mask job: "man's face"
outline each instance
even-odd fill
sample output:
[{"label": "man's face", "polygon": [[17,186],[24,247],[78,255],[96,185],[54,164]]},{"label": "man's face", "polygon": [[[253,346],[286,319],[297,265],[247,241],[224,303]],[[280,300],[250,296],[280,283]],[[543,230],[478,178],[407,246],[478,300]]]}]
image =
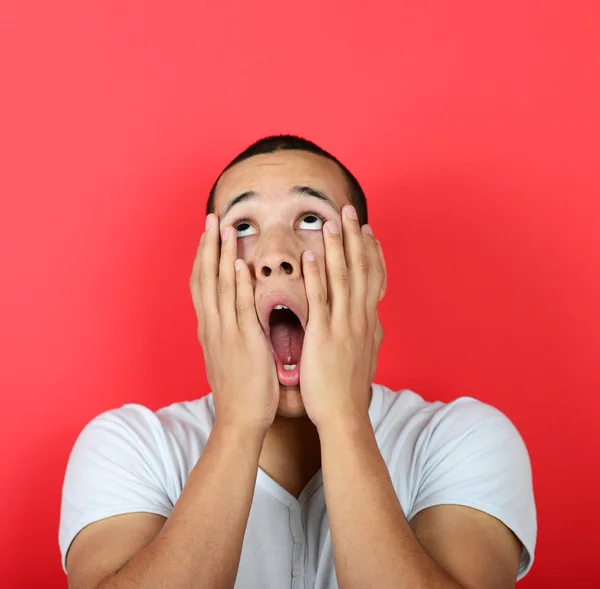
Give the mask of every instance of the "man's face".
[{"label": "man's face", "polygon": [[[281,151],[274,153],[254,156],[235,165],[223,174],[216,187],[214,209],[220,220],[220,226],[235,226],[237,235],[238,256],[248,264],[253,280],[257,313],[263,329],[272,343],[280,385],[280,399],[278,414],[285,417],[301,417],[306,415],[298,382],[298,370],[289,370],[297,360],[300,353],[297,334],[294,342],[294,325],[285,325],[288,312],[273,312],[274,305],[282,304],[293,310],[304,328],[308,317],[308,309],[301,264],[301,256],[306,249],[314,252],[320,267],[322,283],[327,288],[324,260],[323,222],[336,219],[341,228],[341,208],[349,203],[343,173],[335,162],[318,155],[302,151]],[[244,194],[248,195],[240,199],[235,198]],[[286,364],[285,353],[290,364]]]}]

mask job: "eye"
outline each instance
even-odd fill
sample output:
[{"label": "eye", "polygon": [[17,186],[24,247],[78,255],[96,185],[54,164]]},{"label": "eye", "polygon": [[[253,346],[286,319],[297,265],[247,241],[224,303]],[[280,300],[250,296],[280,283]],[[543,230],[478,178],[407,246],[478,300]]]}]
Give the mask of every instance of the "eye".
[{"label": "eye", "polygon": [[325,220],[322,216],[316,213],[312,212],[307,212],[302,218],[299,227],[300,229],[317,230],[322,230]]},{"label": "eye", "polygon": [[256,231],[249,221],[242,219],[233,224],[234,228],[235,228],[237,233],[237,237],[239,238],[251,235],[257,232]]}]

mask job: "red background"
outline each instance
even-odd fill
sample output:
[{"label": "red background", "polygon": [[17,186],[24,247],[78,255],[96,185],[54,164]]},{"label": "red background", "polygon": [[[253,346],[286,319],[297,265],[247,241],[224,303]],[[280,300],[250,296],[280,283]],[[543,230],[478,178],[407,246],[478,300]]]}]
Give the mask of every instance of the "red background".
[{"label": "red background", "polygon": [[208,189],[224,165],[248,144],[266,134],[288,132],[307,136],[338,156],[360,179],[369,198],[372,223],[388,257],[389,289],[380,312],[386,333],[376,381],[396,389],[409,388],[432,400],[468,395],[496,405],[518,425],[531,453],[539,522],[538,545],[533,569],[521,588],[596,587],[600,502],[598,415],[600,298],[600,144],[600,9],[597,1],[430,1],[342,2],[199,2],[195,1],[4,2],[0,19],[1,99],[0,216],[0,390],[3,407],[0,430],[3,524],[0,552],[3,587],[66,588],[57,545],[60,494],[66,461],[77,434],[95,414],[131,401],[155,408],[208,393],[187,280],[201,230]]}]

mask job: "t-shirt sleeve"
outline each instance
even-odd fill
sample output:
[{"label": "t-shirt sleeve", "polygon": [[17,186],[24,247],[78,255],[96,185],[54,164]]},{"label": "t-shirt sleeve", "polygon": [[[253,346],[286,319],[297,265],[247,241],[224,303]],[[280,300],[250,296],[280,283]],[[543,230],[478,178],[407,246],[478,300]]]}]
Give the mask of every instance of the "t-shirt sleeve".
[{"label": "t-shirt sleeve", "polygon": [[452,504],[468,506],[490,514],[504,523],[523,543],[518,580],[524,577],[533,564],[537,532],[536,508],[533,491],[531,462],[524,441],[513,423],[498,409],[469,397],[463,397],[449,404],[433,418],[419,451],[421,464],[419,485],[408,519],[412,519],[419,511],[435,505]]},{"label": "t-shirt sleeve", "polygon": [[63,486],[59,530],[59,544],[64,572],[68,548],[76,536],[85,526],[102,519],[127,513],[146,512],[168,517],[173,506],[167,495],[164,482],[164,462],[161,458],[161,443],[160,424],[155,414],[144,406],[132,404],[101,414],[86,425],[76,440],[68,462]]}]

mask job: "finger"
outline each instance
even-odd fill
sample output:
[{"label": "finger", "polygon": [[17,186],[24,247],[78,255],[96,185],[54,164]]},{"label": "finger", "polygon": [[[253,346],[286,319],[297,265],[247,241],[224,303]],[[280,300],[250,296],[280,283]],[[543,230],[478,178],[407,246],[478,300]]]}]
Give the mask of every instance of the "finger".
[{"label": "finger", "polygon": [[198,321],[203,314],[199,282],[200,262],[201,250],[205,234],[204,232],[203,232],[196,251],[195,255],[189,280],[189,285],[194,307]]},{"label": "finger", "polygon": [[218,237],[216,216],[210,213],[206,220],[206,229],[201,240],[194,265],[193,274],[194,291],[199,302],[199,306],[205,323],[213,321],[218,321],[219,314],[217,292],[218,250]]},{"label": "finger", "polygon": [[382,288],[379,297],[379,301],[381,301],[387,289],[387,273],[385,259],[380,241],[376,239],[376,244],[380,258],[380,262],[382,266],[384,276],[383,281]]},{"label": "finger", "polygon": [[308,320],[311,324],[313,322],[319,325],[326,325],[327,319],[327,297],[322,283],[317,261],[313,252],[309,250],[305,252],[302,257],[302,262],[305,287],[308,303],[308,309],[309,313]]},{"label": "finger", "polygon": [[376,241],[369,226],[365,224],[362,228],[363,239],[369,268],[368,277],[368,289],[366,299],[366,307],[367,317],[370,318],[369,325],[374,329],[377,310],[377,305],[380,299],[385,275],[383,264]]},{"label": "finger", "polygon": [[327,281],[332,317],[335,320],[347,321],[349,296],[348,269],[346,263],[340,230],[340,226],[338,221],[327,221],[324,226],[325,258]]},{"label": "finger", "polygon": [[257,333],[262,331],[256,312],[253,287],[249,268],[243,260],[237,259],[234,264],[235,270],[236,302],[237,323],[240,330],[243,334]]},{"label": "finger", "polygon": [[220,257],[218,285],[219,305],[220,316],[222,325],[227,328],[237,328],[236,303],[236,281],[234,263],[237,256],[237,237],[235,228],[231,226],[226,226],[221,228],[221,253]]},{"label": "finger", "polygon": [[358,318],[364,317],[365,313],[365,304],[367,289],[369,267],[365,249],[364,241],[360,226],[357,218],[356,209],[352,206],[345,206],[342,211],[343,223],[343,237],[345,257],[349,275],[350,303],[349,301],[351,317]]}]

